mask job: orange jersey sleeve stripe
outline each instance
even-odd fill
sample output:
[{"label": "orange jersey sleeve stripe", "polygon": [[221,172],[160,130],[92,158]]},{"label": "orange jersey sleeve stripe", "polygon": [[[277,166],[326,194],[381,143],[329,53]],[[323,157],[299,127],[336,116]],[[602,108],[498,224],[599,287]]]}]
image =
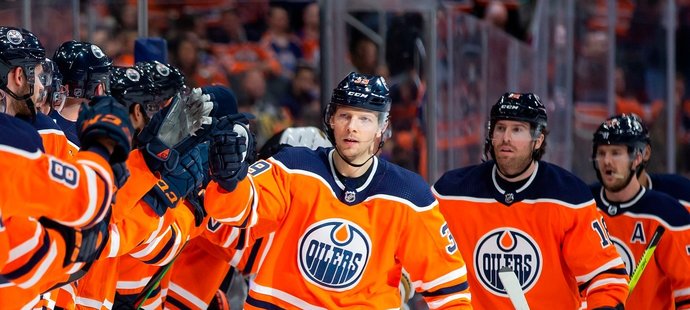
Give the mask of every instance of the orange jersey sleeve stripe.
[{"label": "orange jersey sleeve stripe", "polygon": [[[87,227],[101,220],[110,206],[113,191],[112,172],[108,163],[99,155],[89,152],[80,152],[74,160],[63,160],[37,152],[31,153],[0,144],[0,156],[4,157],[0,167],[3,171],[0,180],[6,184],[15,184],[12,188],[0,196],[0,205],[8,205],[2,209],[8,217],[15,215],[37,217],[45,216],[66,226],[79,227]],[[22,207],[14,207],[16,201],[22,201]],[[41,189],[40,196],[35,193],[37,188]]]},{"label": "orange jersey sleeve stripe", "polygon": [[52,155],[62,159],[67,159],[72,157],[76,155],[78,148],[73,143],[69,142],[65,135],[61,130],[53,129],[42,129],[37,131],[38,132],[43,142],[44,149],[46,154]]}]

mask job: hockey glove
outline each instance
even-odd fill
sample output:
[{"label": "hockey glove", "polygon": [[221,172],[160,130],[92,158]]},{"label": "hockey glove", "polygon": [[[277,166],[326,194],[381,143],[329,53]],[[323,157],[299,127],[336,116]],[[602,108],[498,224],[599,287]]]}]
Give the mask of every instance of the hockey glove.
[{"label": "hockey glove", "polygon": [[130,175],[130,173],[124,161],[121,163],[112,164],[111,167],[113,172],[115,184],[118,189],[123,187]]},{"label": "hockey glove", "polygon": [[104,138],[112,140],[115,145],[114,149],[109,159],[110,163],[120,163],[126,160],[131,149],[131,145],[133,128],[129,118],[128,111],[118,102],[113,97],[107,96],[94,97],[89,103],[89,107],[83,103],[77,120],[78,133],[81,144],[81,148],[86,150],[95,145],[101,145],[100,140]]},{"label": "hockey glove", "polygon": [[238,182],[244,179],[247,173],[249,164],[247,160],[248,154],[253,153],[253,137],[246,126],[238,122],[231,122],[224,118],[219,121],[217,129],[212,135],[212,140],[209,152],[209,162],[211,178],[227,191],[231,191],[235,189]]},{"label": "hockey glove", "polygon": [[175,207],[179,199],[191,194],[202,185],[204,174],[199,150],[194,148],[180,158],[179,164],[172,170],[161,174],[161,179],[143,198],[159,216],[163,215],[167,209]]},{"label": "hockey glove", "polygon": [[210,115],[214,107],[214,104],[211,100],[211,96],[208,94],[203,94],[201,88],[194,88],[190,93],[183,96],[185,114],[187,121],[188,130],[192,135],[201,128],[202,124],[211,125],[211,119]]}]

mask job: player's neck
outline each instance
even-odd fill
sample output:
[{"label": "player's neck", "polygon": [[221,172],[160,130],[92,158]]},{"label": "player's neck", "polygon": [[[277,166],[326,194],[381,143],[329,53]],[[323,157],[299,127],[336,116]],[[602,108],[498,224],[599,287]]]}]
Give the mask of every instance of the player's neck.
[{"label": "player's neck", "polygon": [[365,162],[365,164],[359,167],[353,166],[349,164],[338,154],[334,154],[333,159],[335,168],[342,176],[350,178],[356,178],[361,176],[366,173],[373,163],[375,161],[371,158]]},{"label": "player's neck", "polygon": [[639,177],[638,178],[640,185],[646,188],[649,188],[650,183],[649,174],[645,171],[647,170],[642,170],[642,171]]},{"label": "player's neck", "polygon": [[59,113],[66,119],[73,122],[77,120],[82,100],[80,99],[70,99],[68,98],[65,103],[63,108],[62,109]]},{"label": "player's neck", "polygon": [[519,182],[525,180],[531,176],[534,172],[537,166],[536,161],[532,160],[529,165],[523,172],[516,175],[508,176],[504,175],[501,171],[501,169],[497,169],[497,173],[499,177],[508,182],[514,183],[515,182]]},{"label": "player's neck", "polygon": [[640,190],[642,186],[637,180],[636,178],[632,178],[628,185],[621,190],[617,192],[613,192],[605,189],[606,198],[613,202],[625,202],[630,200],[634,198],[635,196]]}]

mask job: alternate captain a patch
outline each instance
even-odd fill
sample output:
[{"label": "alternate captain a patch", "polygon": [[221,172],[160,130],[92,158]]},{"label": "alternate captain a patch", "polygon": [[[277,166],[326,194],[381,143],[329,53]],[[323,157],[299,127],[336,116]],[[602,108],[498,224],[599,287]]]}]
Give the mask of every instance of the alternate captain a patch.
[{"label": "alternate captain a patch", "polygon": [[271,164],[264,160],[259,160],[250,166],[247,172],[253,176],[257,176],[266,171],[271,167]]}]

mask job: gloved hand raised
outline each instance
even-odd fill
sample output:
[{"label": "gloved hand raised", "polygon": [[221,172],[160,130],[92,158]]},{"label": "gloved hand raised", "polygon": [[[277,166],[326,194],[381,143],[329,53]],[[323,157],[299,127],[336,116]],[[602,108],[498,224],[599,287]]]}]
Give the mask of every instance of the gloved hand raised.
[{"label": "gloved hand raised", "polygon": [[109,163],[119,163],[124,162],[127,158],[131,149],[132,136],[133,128],[129,118],[128,112],[123,105],[116,101],[113,97],[107,96],[99,96],[92,99],[88,105],[82,104],[77,121],[77,125],[78,133],[82,149],[87,150],[95,146],[100,146],[109,150]]},{"label": "gloved hand raised", "polygon": [[187,94],[182,95],[184,106],[185,115],[187,119],[187,124],[190,135],[194,135],[200,129],[202,125],[209,125],[213,122],[210,116],[209,116],[214,107],[214,103],[211,100],[211,96],[207,94],[203,94],[201,88],[194,88]]},{"label": "gloved hand raised", "polygon": [[209,152],[209,162],[211,178],[227,191],[231,191],[235,189],[237,183],[245,178],[247,174],[248,168],[251,163],[247,160],[255,157],[251,156],[254,152],[254,146],[253,137],[247,126],[228,117],[225,117],[220,119],[213,133]]},{"label": "gloved hand raised", "polygon": [[156,213],[160,216],[164,215],[166,209],[175,207],[180,199],[194,193],[196,189],[200,187],[204,178],[204,173],[201,155],[198,148],[194,148],[179,157],[179,162],[173,170],[169,171],[161,171],[161,179],[143,198]]}]

